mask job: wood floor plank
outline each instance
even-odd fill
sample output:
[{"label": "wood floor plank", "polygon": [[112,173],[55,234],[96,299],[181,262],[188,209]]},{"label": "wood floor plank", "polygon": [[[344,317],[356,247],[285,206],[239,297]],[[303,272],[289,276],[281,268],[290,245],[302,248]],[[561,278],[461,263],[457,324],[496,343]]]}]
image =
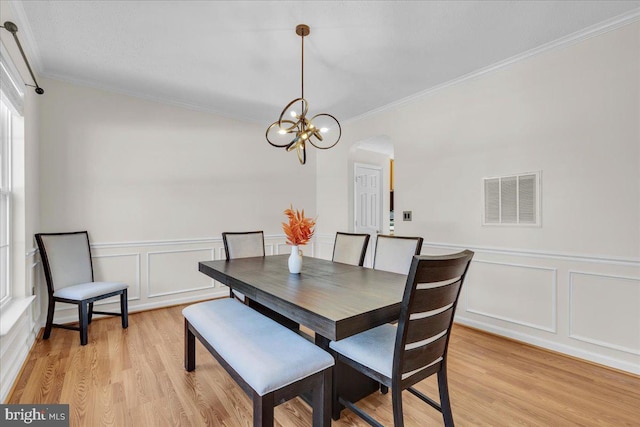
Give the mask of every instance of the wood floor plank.
[{"label": "wood floor plank", "polygon": [[[196,348],[196,371],[186,372],[183,365],[183,305],[130,315],[129,329],[122,330],[118,318],[95,319],[89,327],[89,345],[80,347],[78,332],[54,329],[49,340],[38,339],[7,403],[70,403],[71,426],[151,426],[210,426],[241,427],[252,425],[252,402],[198,341]],[[449,382],[454,418],[457,426],[578,426],[599,427],[640,426],[640,378],[457,325],[453,329],[449,351]],[[405,426],[443,425],[441,415],[409,393],[403,393]],[[294,399],[277,407],[275,413],[275,427],[301,427],[311,425],[311,408],[300,399]],[[360,402],[360,406],[385,425],[393,425],[391,396],[377,393]],[[332,424],[337,427],[358,427],[367,425],[349,411],[343,411],[342,419]],[[417,385],[419,391],[438,399],[436,378],[430,378]]]}]

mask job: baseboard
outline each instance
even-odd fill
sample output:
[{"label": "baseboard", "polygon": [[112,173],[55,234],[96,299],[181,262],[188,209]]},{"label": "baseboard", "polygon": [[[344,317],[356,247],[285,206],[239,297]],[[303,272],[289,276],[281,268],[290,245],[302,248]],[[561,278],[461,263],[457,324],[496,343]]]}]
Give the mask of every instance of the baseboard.
[{"label": "baseboard", "polygon": [[457,315],[455,321],[458,324],[494,334],[503,337],[511,339],[565,355],[600,365],[605,368],[611,368],[636,375],[640,375],[640,366],[637,364],[599,354],[541,338],[486,323],[462,317]]}]

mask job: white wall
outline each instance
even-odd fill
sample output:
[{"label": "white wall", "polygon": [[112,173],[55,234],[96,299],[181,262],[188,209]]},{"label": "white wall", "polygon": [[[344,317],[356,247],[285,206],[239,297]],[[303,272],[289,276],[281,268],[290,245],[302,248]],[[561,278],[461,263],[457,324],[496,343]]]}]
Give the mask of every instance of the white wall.
[{"label": "white wall", "polygon": [[[227,293],[197,271],[197,261],[223,258],[220,236],[223,231],[265,230],[268,254],[281,251],[283,211],[291,204],[315,216],[315,162],[312,154],[306,166],[300,165],[294,154],[273,148],[264,139],[265,125],[248,123],[54,80],[43,80],[47,93],[42,102],[40,129],[43,136],[41,144],[41,232],[90,230],[97,279],[125,281],[130,284],[130,312],[220,295]],[[62,305],[56,312],[56,321],[70,321],[77,318],[75,307]]]},{"label": "white wall", "polygon": [[[486,74],[467,79],[401,105],[343,124],[344,140],[326,156],[318,158],[318,214],[327,218],[329,208],[334,222],[321,224],[323,234],[349,220],[348,150],[352,144],[379,134],[389,135],[395,149],[395,210],[413,210],[413,222],[396,221],[396,234],[425,236],[423,253],[455,251],[469,247],[477,252],[456,319],[461,322],[640,374],[640,55],[640,23],[635,23],[530,57]],[[486,227],[481,226],[483,177],[542,170],[542,228]]]}]

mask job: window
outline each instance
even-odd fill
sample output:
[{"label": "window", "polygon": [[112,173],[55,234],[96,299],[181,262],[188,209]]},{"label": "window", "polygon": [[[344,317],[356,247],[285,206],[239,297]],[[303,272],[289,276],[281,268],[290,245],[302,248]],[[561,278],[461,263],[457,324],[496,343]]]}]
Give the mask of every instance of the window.
[{"label": "window", "polygon": [[10,245],[10,219],[11,189],[10,182],[11,172],[10,168],[11,164],[11,116],[10,111],[4,100],[0,98],[0,209],[0,305],[6,302],[10,296],[10,254],[11,250]]},{"label": "window", "polygon": [[24,94],[23,89],[24,85],[8,54],[3,45],[0,42],[0,306],[7,304],[14,295],[12,288],[12,269],[13,263],[12,252],[16,250],[12,246],[13,225],[12,220],[12,199],[14,195],[12,191],[12,175],[17,171],[12,170],[12,155],[16,154],[13,149],[15,144],[21,143],[18,132],[22,118],[22,110]]},{"label": "window", "polygon": [[540,226],[540,172],[533,172],[516,175],[500,177],[485,178],[483,184],[484,206],[483,225],[517,225]]}]

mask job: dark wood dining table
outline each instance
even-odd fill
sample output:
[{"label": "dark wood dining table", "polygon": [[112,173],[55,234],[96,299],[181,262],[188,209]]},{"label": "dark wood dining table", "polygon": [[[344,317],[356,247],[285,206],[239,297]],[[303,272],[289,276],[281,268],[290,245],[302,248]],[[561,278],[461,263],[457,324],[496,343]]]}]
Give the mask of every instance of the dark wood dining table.
[{"label": "dark wood dining table", "polygon": [[[270,256],[199,262],[199,271],[221,283],[244,294],[250,306],[292,329],[298,329],[298,323],[315,332],[315,343],[328,351],[330,340],[339,340],[398,319],[406,280],[404,275],[339,263],[305,256],[301,274],[290,274],[287,263],[289,255]],[[378,389],[378,384],[345,365],[337,364],[334,370],[334,387],[340,390],[340,394],[355,402]],[[342,407],[334,400],[332,410],[334,419],[339,418]]]}]

